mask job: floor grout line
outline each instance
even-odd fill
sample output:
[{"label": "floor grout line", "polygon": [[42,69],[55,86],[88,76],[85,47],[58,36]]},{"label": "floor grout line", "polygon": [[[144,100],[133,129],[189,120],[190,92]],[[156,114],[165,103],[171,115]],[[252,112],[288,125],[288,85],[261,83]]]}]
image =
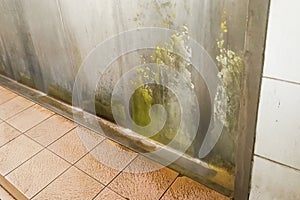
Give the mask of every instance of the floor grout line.
[{"label": "floor grout line", "polygon": [[[27,159],[19,165],[13,169],[9,171],[9,172],[4,175],[3,176],[5,177],[11,173],[22,165],[26,163],[28,161],[34,157],[38,154],[42,152],[42,151],[46,149],[50,151],[50,152],[55,154],[56,156],[56,154],[43,145],[33,139],[27,135],[25,133],[27,132],[23,133],[22,133],[18,136],[6,144],[6,145],[16,139],[23,135],[35,143],[41,146],[42,148],[41,150],[34,154],[29,158]],[[4,147],[5,146],[1,146],[0,148]],[[46,120],[47,119],[43,120],[46,121]],[[66,161],[65,158],[64,160]]]},{"label": "floor grout line", "polygon": [[0,106],[18,97],[20,95],[18,95],[14,93],[13,94],[17,95],[1,103],[0,102]]},{"label": "floor grout line", "polygon": [[27,136],[25,133],[31,130],[36,127],[42,123],[46,121],[50,118],[56,114],[52,114],[52,115],[48,117],[45,119],[44,119],[37,124],[25,131],[24,132],[18,129],[11,124],[10,125],[7,121],[6,123],[13,127],[17,130],[21,132],[21,133],[26,135]]},{"label": "floor grout line", "polygon": [[[52,142],[47,145],[41,144],[41,143],[37,141],[33,138],[26,134],[26,133],[30,131],[31,129],[27,131],[24,133],[25,135],[33,140],[42,146],[48,149],[49,151],[48,147],[50,146],[59,140],[70,132],[77,128],[77,126],[74,127],[64,133],[63,135],[56,139]],[[48,117],[47,121],[49,119]]]},{"label": "floor grout line", "polygon": [[179,176],[179,173],[178,173],[174,180],[172,182],[163,193],[160,197],[159,200],[161,200],[167,192],[173,185],[176,181]]},{"label": "floor grout line", "polygon": [[96,198],[97,198],[97,196],[103,192],[106,188],[105,184],[104,186],[95,196],[90,199],[93,200]]},{"label": "floor grout line", "polygon": [[35,104],[36,106],[35,102],[34,104],[22,109],[22,110],[19,111],[12,116],[9,117],[5,119],[1,118],[3,121],[7,122],[7,120],[9,120],[16,116],[17,115],[30,108],[34,106]]},{"label": "floor grout line", "polygon": [[71,169],[72,165],[71,165],[68,167],[63,171],[56,177],[45,186],[34,195],[29,199],[33,199],[34,198],[44,190],[55,181],[70,169]]},{"label": "floor grout line", "polygon": [[[74,163],[74,164],[64,158],[60,155],[59,155],[55,152],[53,150],[49,149],[50,145],[49,144],[46,148],[45,146],[46,149],[53,153],[67,162],[73,166],[74,165],[80,160],[92,151],[97,145],[82,156],[75,162]],[[73,130],[75,129],[73,129],[67,133],[63,136],[61,138],[65,136],[65,135],[69,133]],[[103,142],[102,140],[99,144]],[[53,143],[51,145],[55,143],[53,141]],[[57,141],[60,139],[56,140]]]},{"label": "floor grout line", "polygon": [[[67,160],[50,149],[48,147],[50,146],[78,127],[78,125],[77,125],[65,133],[60,137],[51,143],[46,146],[43,145],[26,134],[29,131],[45,121],[52,117],[54,115],[52,115],[46,119],[42,121],[25,132],[23,133],[18,130],[21,134],[12,140],[9,142],[11,142],[16,139],[22,135],[23,135],[29,139],[42,147],[42,149],[37,152],[23,162],[19,165],[10,171],[5,175],[3,176],[7,176],[11,173],[16,170],[23,165],[36,156],[43,151],[46,150],[50,151],[52,153],[62,159],[70,165],[69,167],[60,174],[52,181],[48,184],[36,194],[31,198],[33,198],[47,187],[57,179],[63,174],[68,171],[71,167],[74,167],[82,172],[86,175],[88,176],[99,183],[104,186],[103,188],[93,199],[97,197],[105,188],[109,188],[107,186],[120,174],[137,158],[139,154],[137,152],[137,154],[120,172],[107,184],[105,184],[100,181],[96,179],[92,176],[88,174],[84,171],[77,167],[76,164],[92,151],[99,146],[105,141],[110,139],[104,137],[104,138],[101,142],[91,149],[81,157],[73,164]],[[123,197],[122,195],[115,191],[114,192]],[[14,126],[13,128],[17,130]]]},{"label": "floor grout line", "polygon": [[[83,171],[74,165],[78,162],[89,153],[95,148],[96,148],[97,145],[88,152],[77,161],[73,164],[64,158],[53,151],[47,148],[48,147],[52,144],[49,144],[45,149],[49,151],[63,160],[69,164],[70,166],[60,174],[48,184],[44,187],[30,199],[33,199],[35,197],[44,190],[56,180],[69,170],[73,167],[74,167],[82,172],[88,176],[102,185],[104,186],[106,185],[102,183],[93,177]],[[75,129],[78,127],[74,127],[72,130],[68,131],[68,133]],[[60,139],[61,138],[67,134],[66,132]],[[105,139],[98,144],[98,145],[104,141]],[[59,140],[58,138],[56,141]],[[52,145],[54,143],[53,141]]]},{"label": "floor grout line", "polygon": [[[27,159],[19,165],[7,173],[8,174],[2,175],[5,177],[7,176],[14,171],[27,162],[31,159],[33,158],[47,148],[45,148],[45,147],[41,145],[37,142],[23,133],[21,134],[17,137],[17,138],[23,135],[24,136],[26,137],[35,143],[41,146],[42,147],[41,150],[40,150],[34,154],[29,158]],[[14,141],[16,139],[15,137]]]},{"label": "floor grout line", "polygon": [[[110,182],[106,184],[104,189],[103,190],[106,188],[110,189],[111,190],[122,197],[126,199],[126,200],[130,198],[125,197],[118,192],[108,187],[122,172],[124,172],[125,169],[136,160],[139,155],[138,153],[123,169],[119,172],[118,173]],[[92,199],[94,200],[101,192],[100,192]]]},{"label": "floor grout line", "polygon": [[[63,137],[70,132],[78,127],[78,126],[70,130],[62,136],[52,143],[45,147],[45,149],[49,150],[49,151],[65,161],[69,164],[70,164],[70,167],[66,170],[62,173],[64,173],[72,167],[74,167],[82,172],[86,175],[99,183],[105,187],[93,198],[93,199],[97,197],[105,188],[112,189],[108,188],[108,185],[112,182],[135,160],[139,155],[137,152],[133,152],[137,154],[126,166],[124,166],[122,170],[118,172],[118,173],[110,182],[106,184],[101,182],[91,175],[87,173],[75,165],[77,164],[77,163],[99,146],[104,142],[110,139],[105,137],[101,142],[91,149],[76,161],[74,164],[59,155],[55,152],[48,148],[50,146]],[[118,192],[114,191],[117,194],[121,196],[126,199],[129,199],[125,197],[124,197],[120,194]],[[40,191],[39,192],[39,193],[43,190],[51,184],[48,184],[47,186]],[[61,176],[62,174],[59,175],[59,176],[55,178],[55,180]],[[54,180],[51,182],[52,183]]]},{"label": "floor grout line", "polygon": [[19,135],[18,135],[14,138],[7,142],[2,145],[0,145],[0,149],[5,146],[9,143],[11,142],[22,135],[23,133],[19,131],[19,130],[7,123],[8,122],[2,121],[4,122],[0,122],[0,126],[1,124],[5,124],[12,128],[20,133]]},{"label": "floor grout line", "polygon": [[100,144],[98,144],[94,147],[92,148],[79,159],[73,164],[75,165],[76,164],[87,155],[91,153],[89,152],[91,152],[95,149],[101,144],[108,139],[105,139],[107,138],[103,139],[103,140],[98,143]]},{"label": "floor grout line", "polygon": [[[21,135],[19,135],[15,138],[9,141],[8,142],[1,146],[0,147],[1,148],[3,147],[17,138],[24,134],[24,135],[28,137],[26,134],[26,132],[27,132],[34,128],[45,121],[52,117],[52,116],[56,114],[53,112],[55,114],[53,114],[47,118],[43,120],[29,129],[24,132],[23,132],[15,127],[11,124],[7,122],[10,119],[14,117],[24,111],[38,104],[34,104],[30,106],[17,113],[13,116],[12,116],[7,119],[2,121],[0,124],[5,123],[11,127],[21,133],[19,134]],[[39,143],[34,140],[33,140],[34,142]],[[32,140],[32,139],[30,136],[29,138]],[[42,145],[40,144],[41,146],[44,146]]]},{"label": "floor grout line", "polygon": [[22,135],[24,134],[22,132],[21,134],[14,138],[10,141],[1,146],[0,145],[0,149],[4,147],[5,146],[18,138]]},{"label": "floor grout line", "polygon": [[19,165],[4,175],[3,176],[5,177],[9,175],[14,171],[20,167],[24,164],[26,163],[31,159],[43,151],[45,148],[43,148],[37,152],[31,156],[31,157],[27,159]]}]

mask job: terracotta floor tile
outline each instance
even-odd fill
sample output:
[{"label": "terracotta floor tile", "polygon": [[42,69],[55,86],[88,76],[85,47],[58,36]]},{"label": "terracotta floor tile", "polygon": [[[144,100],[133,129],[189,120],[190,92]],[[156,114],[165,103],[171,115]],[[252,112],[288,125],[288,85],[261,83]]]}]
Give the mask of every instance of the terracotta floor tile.
[{"label": "terracotta floor tile", "polygon": [[7,119],[7,123],[8,123],[17,129],[24,133],[25,132],[31,128],[38,124],[49,117],[54,114],[54,113],[38,105],[35,105],[27,109],[16,115],[8,120]]},{"label": "terracotta floor tile", "polygon": [[96,133],[85,128],[81,127],[77,127],[77,128],[71,131],[65,135],[57,141],[48,147],[48,148],[68,161],[73,164],[76,162],[83,156],[102,141],[104,140],[104,137],[103,137]]},{"label": "terracotta floor tile", "polygon": [[165,194],[162,199],[163,200],[172,200],[176,199],[193,200],[197,199],[202,200],[229,200],[230,198],[224,196],[190,179],[186,177],[179,177],[169,189]]},{"label": "terracotta floor tile", "polygon": [[42,146],[33,141],[27,137],[23,135],[19,136],[19,137],[8,143],[4,146],[0,148],[0,173],[1,175],[5,175],[12,170],[24,162],[35,154],[42,149]]},{"label": "terracotta floor tile", "polygon": [[109,188],[121,195],[132,200],[149,199],[159,199],[176,178],[178,174],[174,171],[167,168],[162,168],[156,171],[148,172],[146,171],[153,169],[157,169],[160,165],[141,156],[137,156],[139,157],[133,161],[110,185],[109,183]]},{"label": "terracotta floor tile", "polygon": [[11,99],[16,97],[18,96],[14,93],[6,89],[1,87],[0,90],[0,104],[5,103],[7,101],[11,100]]},{"label": "terracotta floor tile", "polygon": [[84,171],[102,183],[106,185],[121,171],[138,155],[136,153],[109,140],[105,140],[100,144],[92,151],[77,163],[76,162],[76,166]]},{"label": "terracotta floor tile", "polygon": [[20,132],[6,123],[4,122],[2,123],[0,123],[0,147],[9,142],[21,134],[21,132]]},{"label": "terracotta floor tile", "polygon": [[46,188],[33,199],[36,200],[44,200],[48,199],[63,200],[90,200],[94,198],[104,187],[104,186],[81,171],[74,167],[72,167],[66,172],[57,179]]},{"label": "terracotta floor tile", "polygon": [[69,120],[65,118],[58,115],[54,115],[40,124],[33,128],[27,132],[25,134],[41,144],[45,146],[47,146],[59,138],[72,129],[76,126],[76,124]]},{"label": "terracotta floor tile", "polygon": [[127,200],[113,191],[107,188],[106,188],[93,200]]},{"label": "terracotta floor tile", "polygon": [[3,120],[5,120],[11,117],[20,112],[33,105],[34,105],[34,103],[22,97],[18,96],[18,97],[12,99],[0,105],[0,118]]},{"label": "terracotta floor tile", "polygon": [[7,180],[15,186],[19,190],[27,196],[25,197],[31,198],[46,186],[57,177],[65,170],[70,166],[69,164],[45,148],[44,150],[26,162],[18,168],[6,176]]},{"label": "terracotta floor tile", "polygon": [[0,199],[3,200],[15,200],[9,193],[0,186]]}]

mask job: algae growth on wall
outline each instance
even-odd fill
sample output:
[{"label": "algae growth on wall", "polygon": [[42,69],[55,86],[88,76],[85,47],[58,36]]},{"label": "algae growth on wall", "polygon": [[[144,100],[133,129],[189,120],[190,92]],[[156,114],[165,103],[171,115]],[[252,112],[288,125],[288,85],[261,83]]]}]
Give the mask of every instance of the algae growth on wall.
[{"label": "algae growth on wall", "polygon": [[[115,110],[123,125],[130,123],[143,127],[151,123],[151,107],[159,104],[163,106],[167,117],[161,130],[146,139],[167,145],[172,141],[172,148],[176,151],[181,151],[186,145],[191,144],[184,152],[187,157],[207,163],[209,167],[217,172],[215,176],[209,177],[201,176],[194,178],[206,182],[210,181],[229,190],[233,190],[233,173],[235,165],[235,157],[237,134],[236,129],[243,71],[243,52],[247,18],[247,0],[236,0],[232,1],[226,0],[114,0],[110,1],[98,0],[79,1],[49,0],[38,1],[26,0],[3,0],[0,6],[0,73],[12,78],[24,84],[42,91],[55,98],[71,104],[73,95],[73,85],[84,62],[91,52],[96,49],[98,45],[121,33],[131,30],[138,31],[146,27],[169,29],[174,32],[160,41],[159,36],[149,34],[149,40],[138,41],[138,43],[148,43],[152,40],[157,42],[151,44],[151,48],[137,49],[119,55],[116,59],[110,60],[109,52],[116,55],[122,50],[126,50],[128,41],[117,40],[93,61],[96,68],[92,71],[86,71],[82,83],[85,92],[94,91],[95,95],[90,99],[85,99],[82,109],[93,107],[98,116],[116,123],[116,117],[112,111],[112,98],[115,87],[124,75],[134,69],[135,78],[123,84],[124,96],[118,96]],[[190,44],[191,40],[197,42],[207,54],[218,68],[218,76],[214,77],[223,83],[216,88],[216,94],[211,99],[206,77],[202,76],[193,64],[195,58],[203,56],[201,52],[193,51],[194,47]],[[219,122],[224,125],[221,136],[208,155],[200,158],[199,153],[206,137],[209,133],[211,121]],[[182,95],[194,93],[198,103],[191,98],[186,98],[180,102],[172,89],[159,83],[168,83],[182,91]],[[176,77],[154,67],[147,68],[147,63],[159,66],[166,65],[178,75],[183,77],[183,81]],[[97,65],[107,61],[109,64],[104,72],[97,70]],[[183,163],[182,168],[193,176],[193,170]],[[127,39],[133,44],[137,43],[137,38],[133,36]],[[134,93],[128,97],[126,91],[134,87]],[[192,114],[199,109],[200,120],[196,122],[197,116]],[[182,116],[189,119],[186,123],[180,124]],[[97,75],[96,86],[92,84],[94,75]],[[128,106],[123,104],[124,99],[130,99]],[[187,105],[186,109],[183,114],[181,104]],[[200,60],[201,65],[208,65],[205,60]],[[197,124],[196,135],[191,134]],[[126,106],[130,114],[126,115]],[[91,113],[94,109],[85,109]],[[89,96],[84,93],[80,96]],[[90,107],[91,102],[95,103]],[[177,132],[180,127],[181,131]]]}]

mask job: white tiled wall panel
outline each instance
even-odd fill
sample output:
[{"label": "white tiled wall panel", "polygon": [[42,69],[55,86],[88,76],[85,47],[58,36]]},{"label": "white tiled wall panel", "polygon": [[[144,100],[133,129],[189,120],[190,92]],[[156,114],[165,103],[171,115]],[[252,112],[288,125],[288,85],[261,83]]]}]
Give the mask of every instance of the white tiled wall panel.
[{"label": "white tiled wall panel", "polygon": [[262,88],[258,116],[255,150],[254,165],[252,173],[250,200],[300,200],[300,26],[299,22],[300,16],[300,0],[271,0],[269,22],[268,26],[264,68],[262,84]]},{"label": "white tiled wall panel", "polygon": [[[300,85],[279,81],[263,78],[259,112],[257,130],[255,150],[255,154],[260,155],[269,159],[300,169]],[[300,193],[300,186],[299,191]]]},{"label": "white tiled wall panel", "polygon": [[265,64],[264,75],[267,76],[300,83],[300,26],[299,22],[300,16],[300,0],[271,0],[270,16],[269,19],[265,60]]},{"label": "white tiled wall panel", "polygon": [[254,165],[252,179],[252,188],[250,196],[250,200],[300,200],[300,172],[278,164],[272,162],[255,156],[254,159]]}]

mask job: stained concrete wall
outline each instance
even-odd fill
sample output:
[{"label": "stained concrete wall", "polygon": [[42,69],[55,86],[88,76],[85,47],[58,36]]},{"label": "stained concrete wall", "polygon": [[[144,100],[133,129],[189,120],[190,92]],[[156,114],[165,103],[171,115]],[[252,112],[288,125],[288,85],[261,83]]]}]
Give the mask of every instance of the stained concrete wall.
[{"label": "stained concrete wall", "polygon": [[[89,0],[84,2],[79,0],[47,0],[43,1],[33,0],[1,0],[1,22],[1,72],[17,80],[30,79],[38,89],[48,92],[50,84],[57,85],[71,92],[75,76],[83,60],[92,49],[98,44],[110,37],[124,31],[135,28],[148,26],[174,28],[186,24],[190,31],[190,36],[194,38],[207,49],[214,59],[216,52],[216,40],[219,35],[219,27],[222,20],[223,12],[227,12],[226,17],[230,32],[227,36],[229,46],[236,51],[243,51],[244,36],[246,19],[246,7],[243,2],[219,1],[204,1],[188,0],[171,2],[175,6],[170,9],[177,17],[170,19],[172,24],[164,23],[165,16],[160,16],[160,12],[164,12],[163,8],[153,8],[154,2],[146,0],[140,1],[125,0],[121,1],[101,1]],[[160,1],[166,3],[170,1]]]},{"label": "stained concrete wall", "polygon": [[[231,50],[243,57],[244,44],[247,20],[247,0],[241,0],[181,0],[171,1],[163,0],[159,1],[141,0],[113,0],[109,1],[99,0],[42,0],[0,0],[0,72],[5,75],[22,83],[35,88],[66,102],[71,103],[74,80],[83,61],[89,53],[96,45],[117,34],[132,29],[146,27],[159,27],[177,30],[184,25],[189,28],[189,36],[193,38],[204,47],[216,63],[219,52],[217,42],[220,38],[221,33],[224,40],[224,49]],[[113,121],[110,106],[110,98],[113,87],[123,74],[139,62],[138,54],[133,53],[126,58],[121,58],[110,67],[106,74],[106,78],[101,87],[100,102],[101,116]],[[235,148],[237,135],[235,131],[236,124],[221,136],[218,145],[213,149],[212,158],[208,157],[207,162],[213,162],[218,166],[229,165],[231,169],[234,165]],[[194,73],[193,78],[201,105],[204,112],[199,132],[206,129],[211,118],[209,111],[213,106],[207,97],[200,94],[208,91]],[[237,116],[230,116],[231,122],[235,121]],[[232,188],[232,179],[226,187]],[[222,63],[218,66],[221,71]],[[199,136],[199,140],[204,138]]]}]

